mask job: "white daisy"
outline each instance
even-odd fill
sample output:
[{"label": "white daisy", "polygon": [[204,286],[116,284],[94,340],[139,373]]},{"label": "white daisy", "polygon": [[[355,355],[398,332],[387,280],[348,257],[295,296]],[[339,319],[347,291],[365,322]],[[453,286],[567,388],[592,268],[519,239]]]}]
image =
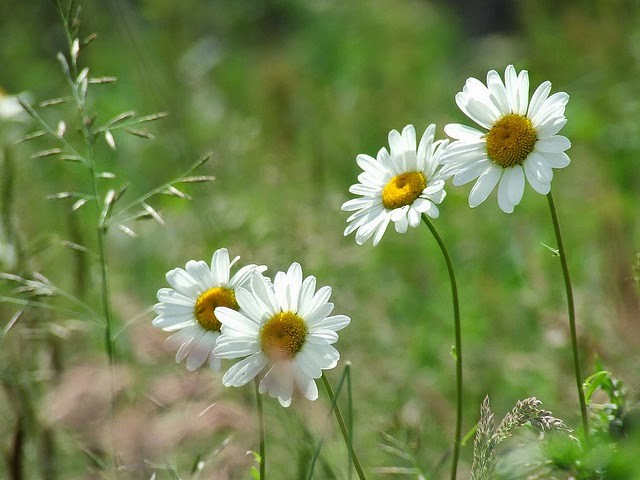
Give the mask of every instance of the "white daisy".
[{"label": "white daisy", "polygon": [[168,272],[165,277],[172,288],[163,288],[158,291],[157,297],[160,303],[155,305],[154,310],[158,315],[153,321],[153,326],[168,331],[178,331],[166,340],[178,349],[176,355],[176,362],[180,362],[186,357],[188,370],[192,371],[203,365],[208,358],[210,367],[215,370],[220,370],[220,359],[212,354],[220,331],[220,322],[214,312],[216,307],[223,306],[237,310],[236,292],[238,288],[246,284],[254,271],[259,272],[266,270],[265,266],[248,265],[241,268],[230,279],[230,269],[241,257],[235,257],[231,263],[227,249],[221,248],[214,252],[210,267],[203,261],[190,260],[186,265],[185,269],[177,268]]},{"label": "white daisy", "polygon": [[259,388],[260,393],[268,392],[272,398],[277,398],[282,406],[286,407],[290,405],[295,385],[308,400],[317,400],[318,392],[314,379],[321,377],[322,370],[334,368],[340,357],[339,352],[331,345],[338,340],[337,332],[351,323],[349,317],[342,315],[331,315],[334,305],[328,302],[332,288],[325,286],[316,291],[316,280],[313,275],[303,279],[302,268],[298,263],[293,263],[287,272],[278,272],[272,286],[268,279],[258,274],[252,275],[250,289],[238,288],[235,294],[241,310],[220,307],[214,312],[222,324],[222,333],[213,354],[222,358],[232,358],[247,357],[232,366],[222,378],[225,386],[243,386],[256,377],[261,371],[266,370],[260,381]]},{"label": "white daisy", "polygon": [[436,219],[439,215],[437,205],[446,197],[444,178],[437,169],[440,160],[448,141],[434,141],[435,125],[431,124],[425,131],[416,150],[416,134],[413,126],[409,125],[404,128],[401,134],[393,129],[389,134],[390,154],[384,146],[378,153],[376,159],[366,154],[358,155],[356,161],[363,171],[358,177],[359,183],[352,186],[348,191],[362,197],[347,201],[342,206],[342,210],[355,212],[347,219],[348,225],[344,232],[345,237],[356,230],[356,241],[360,246],[372,237],[374,246],[378,244],[385,232],[390,222],[394,222],[396,231],[404,234],[410,226],[414,228],[419,225],[422,213]]},{"label": "white daisy", "polygon": [[474,208],[484,201],[498,184],[498,204],[504,212],[511,213],[522,198],[526,179],[535,191],[544,195],[549,193],[554,168],[563,168],[570,164],[570,158],[564,153],[572,145],[565,136],[557,135],[567,121],[564,114],[569,97],[567,93],[559,92],[549,96],[552,84],[547,80],[537,88],[529,101],[529,85],[528,72],[524,70],[517,74],[513,65],[506,67],[504,84],[496,70],[488,71],[486,85],[474,78],[469,78],[462,91],[455,96],[456,102],[462,111],[482,128],[478,129],[458,124],[447,124],[443,130],[454,140],[449,146],[441,162],[444,166],[441,172],[448,177],[453,176],[453,184],[459,186],[478,178],[469,195],[469,205]]}]

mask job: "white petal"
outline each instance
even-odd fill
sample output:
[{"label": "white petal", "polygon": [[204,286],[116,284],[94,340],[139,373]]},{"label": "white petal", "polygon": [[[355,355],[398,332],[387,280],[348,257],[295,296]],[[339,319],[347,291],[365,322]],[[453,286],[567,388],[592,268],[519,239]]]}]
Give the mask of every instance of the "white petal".
[{"label": "white petal", "polygon": [[245,385],[255,377],[267,364],[267,360],[265,356],[261,351],[236,363],[224,374],[222,381],[225,386],[232,386],[239,387]]},{"label": "white petal", "polygon": [[453,123],[445,125],[444,130],[447,135],[452,138],[457,140],[474,141],[478,141],[483,137],[484,133],[472,127],[456,123]]},{"label": "white petal", "polygon": [[503,171],[502,167],[492,163],[479,177],[471,190],[469,197],[469,203],[470,207],[474,208],[476,207],[486,200],[495,187],[502,175]]},{"label": "white petal", "polygon": [[218,285],[227,285],[229,281],[229,277],[230,263],[229,256],[228,252],[226,248],[222,248],[215,251],[212,256],[210,272],[211,271],[216,280]]},{"label": "white petal", "polygon": [[487,87],[490,93],[491,98],[497,110],[503,113],[507,113],[510,111],[509,102],[505,86],[499,74],[494,70],[490,70],[487,75]]},{"label": "white petal", "polygon": [[330,329],[335,331],[339,331],[349,325],[350,321],[349,317],[345,315],[336,315],[332,316],[329,316],[319,321],[314,323],[307,321],[307,324],[311,332],[315,331],[315,329]]},{"label": "white petal", "polygon": [[470,163],[454,175],[453,182],[454,186],[460,186],[465,184],[479,177],[492,163],[488,159],[484,159],[471,163]]},{"label": "white petal", "polygon": [[311,401],[315,401],[318,397],[318,391],[317,386],[313,378],[309,378],[297,365],[294,371],[295,377],[295,382],[304,397]]},{"label": "white petal", "polygon": [[522,199],[525,183],[524,173],[522,167],[519,165],[515,165],[505,171],[503,175],[508,175],[508,193],[510,202],[514,205],[518,205]]},{"label": "white petal", "polygon": [[562,152],[560,153],[545,153],[544,157],[550,167],[555,168],[564,168],[570,164],[570,159],[566,153]]},{"label": "white petal", "polygon": [[308,301],[303,304],[301,304],[298,313],[301,317],[306,319],[314,314],[320,308],[327,303],[331,295],[332,291],[331,287],[327,286],[323,286],[317,291],[310,301]]},{"label": "white petal", "polygon": [[196,370],[204,364],[212,352],[218,334],[211,331],[207,331],[200,338],[197,343],[193,344],[190,352],[187,358],[187,370],[192,371]]},{"label": "white petal", "polygon": [[549,137],[556,135],[564,126],[567,122],[567,119],[564,117],[554,117],[549,121],[536,127],[535,128],[538,138],[542,138]]},{"label": "white petal", "polygon": [[550,182],[546,182],[542,180],[540,180],[537,172],[534,167],[532,162],[525,161],[524,166],[526,177],[528,182],[536,192],[545,195],[549,193],[551,186]]},{"label": "white petal", "polygon": [[551,89],[551,82],[545,81],[539,86],[537,88],[531,98],[527,115],[530,119],[535,117],[546,100]]},{"label": "white petal", "polygon": [[406,151],[411,151],[416,152],[416,133],[413,125],[407,125],[402,132],[402,136],[405,146]]},{"label": "white petal", "polygon": [[[195,281],[199,285],[203,291],[221,285],[221,282],[217,282],[208,265],[203,261],[194,261],[192,260],[187,263],[185,268],[187,272]],[[228,269],[227,274],[228,276]]]},{"label": "white petal", "polygon": [[187,297],[197,298],[202,291],[207,288],[200,285],[184,270],[180,268],[177,268],[167,272],[166,277],[167,281],[175,291],[176,291]]},{"label": "white petal", "polygon": [[198,297],[187,296],[180,293],[171,288],[162,288],[158,291],[157,296],[158,300],[163,303],[168,303],[193,307],[195,306],[196,298]]},{"label": "white petal", "polygon": [[240,311],[237,311],[227,307],[218,307],[214,310],[214,314],[222,325],[222,328],[228,327],[241,332],[245,332],[248,334],[257,333],[260,327],[260,324]]},{"label": "white petal", "polygon": [[326,329],[316,329],[313,333],[309,333],[304,341],[308,341],[310,343],[318,345],[329,345],[335,343],[339,338],[336,332],[332,330]]},{"label": "white petal", "polygon": [[541,152],[545,152],[556,153],[563,152],[571,147],[571,143],[567,137],[559,135],[554,135],[554,136],[538,140],[535,145],[535,149]]}]

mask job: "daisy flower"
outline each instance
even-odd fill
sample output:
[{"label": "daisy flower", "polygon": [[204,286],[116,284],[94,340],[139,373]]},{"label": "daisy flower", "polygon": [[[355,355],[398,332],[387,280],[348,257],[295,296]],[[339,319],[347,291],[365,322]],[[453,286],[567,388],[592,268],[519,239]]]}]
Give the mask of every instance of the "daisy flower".
[{"label": "daisy flower", "polygon": [[390,154],[384,146],[378,153],[376,158],[363,154],[358,155],[356,161],[363,171],[358,178],[359,183],[352,186],[348,191],[362,197],[347,201],[342,206],[342,210],[354,212],[347,220],[348,225],[344,232],[345,237],[356,230],[355,240],[360,246],[373,236],[373,246],[378,245],[390,222],[394,222],[397,233],[405,233],[410,225],[413,229],[419,225],[422,213],[436,219],[439,215],[438,205],[445,197],[444,180],[437,168],[448,141],[434,141],[435,125],[431,124],[425,131],[416,150],[416,134],[413,126],[409,125],[404,128],[401,134],[393,129],[388,136]]},{"label": "daisy flower", "polygon": [[468,117],[479,125],[480,129],[458,124],[449,124],[444,127],[445,133],[454,139],[441,162],[444,166],[441,172],[448,177],[453,176],[453,184],[459,186],[477,179],[469,195],[469,206],[475,207],[482,203],[498,184],[498,204],[504,212],[511,213],[522,198],[526,179],[535,191],[544,195],[549,193],[554,168],[565,168],[571,161],[564,152],[572,146],[566,137],[558,134],[567,121],[564,114],[569,97],[567,93],[559,92],[549,96],[552,84],[547,80],[537,88],[529,101],[529,85],[528,72],[524,70],[517,74],[513,65],[506,67],[504,83],[496,71],[488,71],[486,85],[474,78],[469,78],[464,87],[455,97],[457,105]]},{"label": "daisy flower", "polygon": [[157,316],[153,321],[152,326],[168,331],[177,331],[166,340],[177,348],[176,359],[178,363],[187,358],[186,368],[192,371],[202,366],[208,359],[210,367],[215,370],[220,370],[220,359],[212,354],[216,341],[220,334],[220,322],[215,313],[216,307],[223,306],[235,310],[239,309],[236,297],[236,290],[246,284],[253,272],[264,272],[265,266],[248,265],[241,268],[230,278],[230,269],[241,257],[235,257],[231,263],[227,249],[221,248],[214,252],[210,268],[205,261],[190,260],[184,269],[180,268],[173,269],[166,274],[166,279],[172,288],[163,288],[158,291],[157,297],[160,303],[156,304],[154,308]]},{"label": "daisy flower", "polygon": [[319,395],[315,380],[322,376],[322,370],[335,368],[340,357],[339,352],[332,346],[338,339],[337,331],[342,329],[350,323],[349,317],[342,315],[331,315],[334,305],[328,302],[332,289],[326,285],[316,291],[316,280],[314,276],[303,278],[302,267],[294,262],[286,272],[277,272],[272,285],[267,278],[256,273],[252,275],[250,289],[240,288],[235,291],[240,310],[224,307],[216,308],[215,313],[222,324],[222,331],[213,354],[222,358],[233,358],[246,357],[232,366],[223,377],[224,386],[243,386],[264,371],[259,384],[259,392],[278,399],[282,406],[289,407],[295,385],[308,400],[316,400]]}]

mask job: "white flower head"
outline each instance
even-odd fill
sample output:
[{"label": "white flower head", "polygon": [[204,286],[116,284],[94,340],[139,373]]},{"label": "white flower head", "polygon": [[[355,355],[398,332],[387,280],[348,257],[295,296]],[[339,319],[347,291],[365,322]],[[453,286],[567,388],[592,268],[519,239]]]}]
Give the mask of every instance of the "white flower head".
[{"label": "white flower head", "polygon": [[543,82],[529,99],[529,85],[528,72],[524,69],[517,75],[514,66],[510,65],[506,67],[504,83],[496,71],[488,71],[486,85],[474,78],[469,78],[462,90],[455,97],[457,105],[468,117],[479,125],[480,129],[458,124],[449,124],[444,127],[445,133],[454,139],[441,161],[444,166],[441,172],[448,177],[453,176],[453,184],[459,186],[477,179],[469,195],[469,206],[475,207],[482,203],[498,184],[498,204],[504,212],[511,213],[522,198],[526,179],[535,191],[544,195],[549,193],[553,176],[553,168],[564,168],[571,162],[565,152],[572,145],[566,137],[558,134],[567,121],[564,114],[569,97],[567,93],[559,92],[549,96],[552,84],[548,81]]},{"label": "white flower head", "polygon": [[241,257],[235,257],[231,263],[227,249],[221,248],[214,252],[210,268],[206,262],[190,260],[184,269],[180,268],[173,269],[166,274],[166,279],[172,288],[163,288],[158,291],[157,297],[160,302],[153,307],[157,315],[153,322],[153,326],[168,331],[177,331],[166,340],[177,348],[176,363],[187,358],[187,369],[192,371],[202,366],[208,359],[210,367],[215,370],[220,370],[220,359],[212,353],[220,333],[220,322],[215,313],[216,307],[223,306],[233,309],[239,309],[236,297],[237,290],[248,282],[253,272],[262,272],[266,270],[265,266],[248,265],[241,268],[230,278],[230,269]]},{"label": "white flower head", "polygon": [[234,364],[223,376],[224,386],[243,386],[256,377],[260,372],[265,371],[259,383],[259,393],[267,393],[273,398],[277,398],[282,406],[289,407],[295,386],[308,400],[317,400],[318,390],[314,380],[322,376],[322,370],[335,368],[340,357],[339,352],[332,346],[338,339],[337,331],[342,329],[350,323],[349,317],[342,315],[330,315],[335,305],[328,302],[332,289],[326,285],[316,291],[316,280],[314,276],[303,278],[302,267],[294,262],[286,272],[277,272],[272,285],[263,275],[252,274],[250,289],[237,288],[236,295],[240,310],[218,307],[215,312],[222,325],[222,331],[213,354],[222,358],[235,358],[246,357]]},{"label": "white flower head", "polygon": [[434,219],[440,215],[436,205],[442,202],[446,195],[444,178],[437,168],[448,141],[444,140],[434,141],[435,125],[431,124],[426,129],[416,149],[416,134],[413,126],[409,125],[404,128],[401,134],[395,130],[390,131],[388,139],[391,152],[384,147],[378,152],[377,159],[363,153],[357,156],[357,162],[363,171],[358,177],[359,183],[352,186],[348,191],[362,197],[347,201],[342,206],[342,210],[354,212],[347,220],[348,225],[344,232],[345,237],[356,230],[355,240],[360,246],[372,237],[374,246],[380,242],[390,222],[394,222],[396,232],[405,233],[409,226],[416,228],[419,224],[423,213]]}]

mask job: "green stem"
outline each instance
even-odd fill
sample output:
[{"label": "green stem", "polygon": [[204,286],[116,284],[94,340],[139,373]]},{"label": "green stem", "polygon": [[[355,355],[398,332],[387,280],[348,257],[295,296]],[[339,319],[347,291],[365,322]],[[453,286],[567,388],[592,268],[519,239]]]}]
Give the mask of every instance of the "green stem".
[{"label": "green stem", "polygon": [[266,467],[265,438],[264,415],[263,410],[262,397],[259,391],[259,381],[257,378],[254,380],[256,397],[258,416],[259,432],[259,445],[260,465],[259,469],[260,477],[259,475],[260,480],[265,480]]},{"label": "green stem", "polygon": [[447,268],[451,285],[453,305],[455,341],[456,381],[456,421],[451,472],[451,480],[455,480],[457,476],[457,468],[459,456],[462,425],[462,352],[461,335],[460,312],[457,284],[453,267],[447,248],[432,223],[426,215],[422,215],[424,222],[430,230],[440,249],[444,258]]},{"label": "green stem", "polygon": [[325,388],[333,406],[335,405],[334,411],[336,419],[351,457],[354,466],[360,480],[365,480],[366,478],[364,472],[353,447],[352,438],[349,434],[349,431],[334,394],[333,389],[329,381],[324,372],[323,372],[321,377]]},{"label": "green stem", "polygon": [[584,393],[578,348],[578,344],[576,328],[574,300],[572,290],[571,281],[564,248],[561,235],[560,227],[557,213],[551,192],[548,192],[547,197],[552,218],[558,249],[558,255],[560,258],[564,279],[568,308],[569,324],[572,344],[574,368],[577,389],[580,406],[585,441],[589,439],[589,429],[586,403]]}]

